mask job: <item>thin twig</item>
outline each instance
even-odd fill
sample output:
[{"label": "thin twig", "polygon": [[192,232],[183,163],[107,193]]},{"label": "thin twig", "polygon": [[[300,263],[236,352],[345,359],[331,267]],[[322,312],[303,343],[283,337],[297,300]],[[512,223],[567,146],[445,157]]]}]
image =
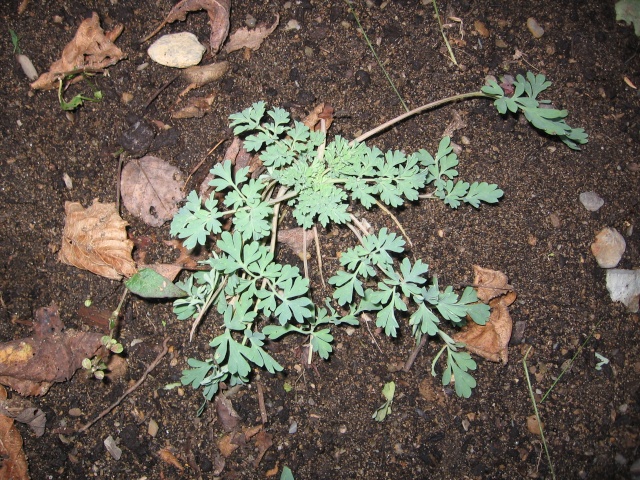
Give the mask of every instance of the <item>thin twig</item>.
[{"label": "thin twig", "polygon": [[267,413],[265,405],[263,388],[261,382],[257,381],[257,393],[260,413],[261,415],[261,420],[263,424],[266,424],[268,420]]},{"label": "thin twig", "polygon": [[323,274],[323,264],[321,254],[320,243],[317,228],[315,223],[313,227],[314,235],[314,239],[315,243],[318,266],[321,282],[324,288],[326,288],[326,285]]},{"label": "thin twig", "polygon": [[225,276],[215,292],[211,295],[205,305],[203,306],[194,322],[193,322],[190,334],[190,342],[192,341],[195,332],[202,319],[209,309],[213,301],[214,301],[225,286],[227,282],[227,277]]},{"label": "thin twig", "polygon": [[100,420],[107,415],[121,403],[125,398],[139,387],[146,379],[149,373],[154,370],[168,351],[168,344],[169,338],[167,337],[163,342],[163,348],[162,350],[155,359],[147,368],[138,381],[131,387],[124,392],[121,397],[112,404],[106,409],[101,412],[97,417],[87,423],[78,430],[77,433],[83,433]]},{"label": "thin twig", "polygon": [[361,316],[362,320],[366,323],[365,324],[374,343],[377,347],[379,349],[380,353],[384,353],[383,352],[371,330],[369,326],[369,323],[374,321],[373,320],[368,314],[362,312]]},{"label": "thin twig", "polygon": [[117,166],[116,179],[117,183],[116,187],[116,196],[117,194],[116,203],[116,211],[120,216],[120,211],[121,189],[121,178],[122,166],[124,161],[125,153],[123,152],[119,155],[118,168]]},{"label": "thin twig", "polygon": [[303,228],[302,231],[303,240],[302,243],[302,256],[304,272],[304,276],[307,280],[309,277],[309,273],[307,255],[307,229]]},{"label": "thin twig", "polygon": [[477,91],[464,94],[456,95],[423,105],[396,117],[361,135],[352,141],[351,143],[355,143],[362,142],[368,138],[388,128],[393,125],[413,116],[420,113],[439,106],[456,101],[471,98],[487,97],[492,98],[488,95],[480,91]]},{"label": "thin twig", "polygon": [[420,341],[413,350],[409,357],[405,363],[402,369],[405,372],[409,372],[419,353],[422,348],[423,348],[427,341],[428,337],[427,335],[422,335]]},{"label": "thin twig", "polygon": [[383,205],[380,201],[376,200],[376,203],[378,207],[391,217],[391,218],[398,227],[405,238],[406,238],[409,245],[413,247],[413,243],[400,222],[394,214]]},{"label": "thin twig", "polygon": [[192,169],[184,183],[183,187],[183,191],[185,190],[188,183],[191,178],[203,164],[208,157],[212,153],[227,139],[225,138],[221,139],[216,145],[209,150],[198,164]]},{"label": "thin twig", "polygon": [[167,88],[180,76],[180,73],[179,73],[175,75],[157,90],[149,99],[143,106],[143,110],[146,110],[153,101]]}]

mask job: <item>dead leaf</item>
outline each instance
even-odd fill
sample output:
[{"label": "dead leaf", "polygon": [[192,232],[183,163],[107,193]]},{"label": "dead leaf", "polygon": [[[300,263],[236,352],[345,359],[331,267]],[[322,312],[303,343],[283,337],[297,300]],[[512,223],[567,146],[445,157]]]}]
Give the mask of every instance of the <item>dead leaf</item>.
[{"label": "dead leaf", "polygon": [[165,244],[178,250],[179,254],[178,258],[174,262],[175,265],[181,266],[185,268],[189,268],[193,269],[198,267],[198,260],[191,256],[191,252],[189,249],[185,248],[183,244],[180,240],[175,239],[173,240],[165,240],[164,242]]},{"label": "dead leaf", "polygon": [[532,433],[539,436],[541,435],[543,424],[539,423],[537,417],[534,415],[532,415],[527,417],[527,429]]},{"label": "dead leaf", "polygon": [[[297,255],[302,259],[305,247],[304,244],[305,233],[302,227],[293,228],[284,230],[278,230],[277,235],[277,241],[287,246]],[[308,230],[306,233],[306,250],[308,256],[309,254],[310,246],[315,237],[314,230]]]},{"label": "dead leaf", "polygon": [[123,30],[124,26],[118,25],[112,30],[106,33],[101,29],[98,15],[94,12],[90,18],[84,20],[80,25],[73,40],[65,46],[60,59],[51,65],[49,72],[44,73],[34,82],[30,84],[32,89],[50,89],[58,87],[58,80],[71,73],[93,72],[100,71],[116,63],[125,57],[124,53],[113,43]]},{"label": "dead leaf", "polygon": [[230,456],[240,445],[244,445],[246,441],[244,434],[241,432],[234,432],[224,436],[218,441],[217,445],[220,452],[222,456],[226,458]]},{"label": "dead leaf", "polygon": [[465,128],[467,125],[465,121],[462,117],[459,111],[453,110],[451,122],[447,126],[443,132],[442,137],[447,136],[452,137],[455,131]]},{"label": "dead leaf", "polygon": [[205,97],[196,97],[188,99],[186,104],[179,109],[171,113],[172,118],[178,119],[197,118],[201,118],[210,111],[216,95],[213,93]]},{"label": "dead leaf", "polygon": [[178,209],[177,205],[184,197],[182,190],[184,176],[177,168],[172,166],[162,159],[152,156],[146,156],[142,158],[131,160],[123,169],[121,176],[121,192],[124,205],[130,213],[141,218],[147,224],[157,227],[161,226],[167,221],[173,218]]},{"label": "dead leaf", "polygon": [[177,468],[178,470],[183,471],[184,467],[178,459],[169,449],[165,447],[158,451],[157,453],[161,460],[168,464],[173,466]]},{"label": "dead leaf", "polygon": [[192,88],[198,88],[221,78],[225,74],[230,64],[224,60],[223,62],[215,63],[209,65],[199,66],[194,66],[184,69],[181,73],[184,78],[192,85]]},{"label": "dead leaf", "polygon": [[480,300],[490,305],[491,309],[490,318],[486,325],[479,325],[471,320],[464,330],[453,336],[454,340],[465,343],[466,349],[490,361],[508,363],[508,346],[511,336],[513,323],[507,307],[514,302],[516,297],[513,287],[508,284],[508,278],[504,273],[484,268],[474,265],[475,276],[474,283],[477,288],[477,295]]},{"label": "dead leaf", "polygon": [[172,264],[154,264],[148,265],[144,264],[146,265],[141,265],[141,270],[144,268],[148,268],[153,270],[168,280],[173,282],[183,269],[184,267],[180,265]]},{"label": "dead leaf", "polygon": [[112,312],[108,310],[102,310],[92,305],[88,307],[84,305],[78,308],[77,316],[84,324],[101,329],[105,335],[109,333],[109,323]]},{"label": "dead leaf", "polygon": [[258,469],[257,468],[266,452],[273,444],[273,439],[272,435],[264,431],[260,431],[255,437],[255,445],[258,450],[258,454],[256,458],[253,463],[254,468]]},{"label": "dead leaf", "polygon": [[146,41],[162,29],[166,24],[185,20],[187,13],[195,11],[203,10],[207,11],[211,28],[210,39],[211,49],[213,53],[217,53],[222,43],[227,38],[229,27],[229,20],[230,0],[182,0],[173,7],[163,22],[154,32],[144,39]]},{"label": "dead leaf", "polygon": [[241,420],[240,417],[233,407],[232,401],[223,395],[217,395],[215,401],[215,406],[218,420],[219,420],[223,428],[226,432],[230,432],[236,430]]},{"label": "dead leaf", "polygon": [[224,48],[226,54],[243,48],[247,48],[255,51],[260,47],[265,38],[271,34],[277,27],[279,23],[279,15],[276,15],[276,19],[272,25],[268,28],[264,23],[251,30],[246,27],[241,28],[237,30],[230,36],[228,41]]},{"label": "dead leaf", "polygon": [[6,399],[6,392],[4,388],[0,386],[0,414],[13,419],[21,423],[27,424],[33,431],[37,438],[44,434],[46,423],[46,415],[41,409],[35,408],[29,400],[16,396],[10,399]]},{"label": "dead leaf", "polygon": [[308,127],[311,131],[318,131],[322,129],[322,124],[321,120],[324,120],[325,125],[324,126],[325,131],[327,131],[331,125],[333,121],[334,109],[329,104],[321,103],[316,106],[312,112],[303,119],[302,123]]},{"label": "dead leaf", "polygon": [[82,359],[93,357],[101,347],[101,333],[81,332],[71,329],[62,331],[57,306],[39,308],[35,315],[33,336],[0,344],[0,383],[9,386],[24,396],[43,395],[47,392],[53,383],[67,381],[81,367]]},{"label": "dead leaf", "polygon": [[[21,436],[14,424],[14,420],[4,415],[0,415],[0,457],[2,460],[0,468],[0,479],[5,480],[29,480],[27,460],[22,447],[23,443]],[[6,399],[6,390],[0,386],[0,398]]]},{"label": "dead leaf", "polygon": [[506,275],[502,272],[488,269],[475,265],[473,267],[475,274],[474,284],[477,288],[478,299],[487,304],[492,299],[511,291],[513,291],[513,287],[507,283],[508,279]]},{"label": "dead leaf", "polygon": [[66,216],[61,249],[59,253],[59,261],[114,280],[119,280],[124,276],[129,277],[136,273],[136,268],[131,256],[133,242],[127,239],[126,227],[127,223],[118,215],[114,203],[103,204],[94,199],[92,206],[85,210],[79,202],[65,202],[65,209]]}]

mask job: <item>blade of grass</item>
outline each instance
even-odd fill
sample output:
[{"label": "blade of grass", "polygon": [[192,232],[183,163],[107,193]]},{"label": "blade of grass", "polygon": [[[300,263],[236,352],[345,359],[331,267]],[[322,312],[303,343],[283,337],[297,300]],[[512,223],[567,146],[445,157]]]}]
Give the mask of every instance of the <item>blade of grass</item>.
[{"label": "blade of grass", "polygon": [[438,20],[439,28],[445,43],[451,59],[455,65],[458,65],[454,54],[446,36],[444,32],[444,29],[439,13],[436,0],[432,0],[432,4],[433,4],[437,20]]},{"label": "blade of grass", "polygon": [[384,67],[375,50],[362,25],[361,24],[353,6],[350,0],[345,0],[349,8],[349,9],[357,23],[369,48],[371,49],[372,53],[390,85],[399,99],[404,109],[405,109],[408,113],[409,109],[399,92],[390,76],[387,71]]},{"label": "blade of grass", "polygon": [[556,478],[547,443],[545,438],[542,424],[537,405],[532,387],[530,380],[527,363],[526,362],[527,358],[532,347],[529,347],[523,359],[523,364],[525,375],[526,380],[530,397],[534,410],[535,414],[540,430],[540,434],[543,445],[549,466],[552,478],[555,480]]}]

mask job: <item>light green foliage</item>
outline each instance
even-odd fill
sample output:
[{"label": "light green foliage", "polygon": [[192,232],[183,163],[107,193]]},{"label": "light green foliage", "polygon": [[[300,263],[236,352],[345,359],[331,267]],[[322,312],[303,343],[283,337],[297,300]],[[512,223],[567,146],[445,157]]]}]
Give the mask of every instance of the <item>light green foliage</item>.
[{"label": "light green foliage", "polygon": [[21,54],[21,49],[19,45],[20,38],[19,37],[15,31],[11,29],[9,29],[11,40],[13,47],[13,53],[16,54]]},{"label": "light green foliage", "polygon": [[175,298],[187,296],[186,292],[178,287],[169,280],[164,277],[150,268],[144,268],[125,281],[125,285],[131,292],[144,298]]},{"label": "light green foliage", "polygon": [[550,135],[558,136],[566,145],[575,150],[580,150],[578,145],[587,143],[589,137],[582,128],[572,128],[567,125],[564,119],[569,113],[565,110],[559,110],[539,105],[548,105],[550,101],[537,99],[538,94],[547,89],[551,84],[544,75],[527,72],[526,78],[518,74],[513,84],[515,90],[512,96],[505,96],[504,90],[494,81],[481,88],[482,92],[495,99],[494,103],[499,113],[503,114],[509,111],[515,114],[519,109],[532,125]]},{"label": "light green foliage", "polygon": [[382,393],[386,400],[384,404],[377,409],[372,416],[372,418],[379,422],[384,421],[387,415],[391,414],[392,410],[391,405],[392,407],[393,400],[395,393],[395,382],[390,382],[385,384],[383,388]]},{"label": "light green foliage", "polygon": [[67,82],[78,75],[70,75],[64,78],[59,79],[58,97],[61,108],[66,111],[72,111],[82,106],[85,101],[96,103],[102,101],[103,95],[101,91],[96,89],[88,79],[86,74],[83,75],[85,81],[90,85],[93,91],[93,97],[88,97],[81,94],[77,94],[68,101],[64,99],[65,82]]},{"label": "light green foliage", "polygon": [[640,36],[640,0],[621,0],[615,3],[616,20],[620,20],[634,24],[634,28],[636,36]]},{"label": "light green foliage", "polygon": [[[479,302],[475,290],[468,286],[459,296],[450,286],[440,290],[437,278],[427,280],[428,266],[420,260],[412,261],[404,254],[405,240],[385,228],[363,238],[361,244],[349,249],[340,256],[341,268],[328,282],[335,287],[332,299],[326,299],[326,307],[316,308],[310,296],[308,279],[302,277],[297,267],[279,264],[274,258],[275,206],[286,202],[297,224],[307,229],[315,225],[343,224],[352,221],[351,206],[357,201],[367,210],[381,203],[394,208],[418,200],[427,187],[432,189],[429,196],[439,198],[454,209],[464,202],[478,208],[481,203],[496,203],[504,193],[494,184],[458,181],[458,160],[448,137],[443,138],[434,157],[424,149],[408,155],[398,151],[387,152],[339,137],[327,143],[323,132],[313,132],[300,122],[292,122],[287,111],[277,108],[268,111],[263,101],[229,117],[234,133],[244,139],[244,148],[259,155],[265,170],[259,178],[251,178],[246,167],[236,171],[229,160],[213,167],[211,185],[217,191],[202,202],[192,191],[171,224],[171,234],[183,239],[186,247],[206,246],[212,234],[217,236],[210,258],[200,262],[207,270],[199,271],[175,285],[187,295],[174,301],[174,312],[180,320],[194,319],[194,327],[210,309],[215,308],[222,323],[210,343],[214,353],[206,360],[190,359],[180,382],[201,389],[206,399],[211,400],[223,381],[232,386],[247,381],[252,368],[260,367],[272,373],[283,369],[264,349],[265,340],[277,340],[290,333],[306,337],[310,363],[313,353],[326,360],[332,352],[332,327],[343,324],[358,325],[358,314],[374,311],[377,325],[394,338],[406,319],[417,342],[425,335],[438,338],[445,344],[431,364],[434,376],[439,358],[447,351],[442,379],[444,386],[454,381],[457,394],[467,398],[476,384],[470,373],[477,365],[441,328],[444,322],[459,328],[468,318],[482,325],[489,319],[489,307]],[[499,112],[522,110],[533,125],[558,136],[573,149],[587,140],[582,129],[571,129],[564,123],[565,111],[542,109],[536,95],[549,86],[543,76],[528,74],[526,80],[519,75],[514,96],[509,99],[495,82],[476,94],[494,98]],[[223,221],[231,218],[232,231],[223,231]]]},{"label": "light green foliage", "polygon": [[294,480],[294,477],[292,472],[290,468],[286,466],[284,466],[280,477],[280,480]]}]

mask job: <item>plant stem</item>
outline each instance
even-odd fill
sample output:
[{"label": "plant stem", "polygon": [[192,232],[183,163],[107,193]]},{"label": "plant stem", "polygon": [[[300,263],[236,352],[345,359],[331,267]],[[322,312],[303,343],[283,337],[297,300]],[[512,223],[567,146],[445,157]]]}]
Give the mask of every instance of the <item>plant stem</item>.
[{"label": "plant stem", "polygon": [[432,102],[416,108],[392,119],[377,127],[361,135],[351,142],[362,142],[372,136],[410,117],[445,104],[461,100],[472,98],[481,98],[479,97],[494,98],[480,91],[479,91],[456,95]]},{"label": "plant stem", "polygon": [[433,4],[437,20],[438,20],[439,28],[445,43],[451,59],[455,65],[459,65],[458,64],[455,57],[449,42],[444,32],[443,25],[439,13],[436,0],[432,0],[432,4]]},{"label": "plant stem", "polygon": [[532,402],[536,418],[540,430],[540,434],[547,459],[549,466],[552,478],[554,479],[556,478],[547,443],[544,435],[543,428],[537,405],[530,380],[530,378],[526,361],[530,351],[533,347],[529,347],[523,359],[523,363],[525,376],[531,401]]}]

